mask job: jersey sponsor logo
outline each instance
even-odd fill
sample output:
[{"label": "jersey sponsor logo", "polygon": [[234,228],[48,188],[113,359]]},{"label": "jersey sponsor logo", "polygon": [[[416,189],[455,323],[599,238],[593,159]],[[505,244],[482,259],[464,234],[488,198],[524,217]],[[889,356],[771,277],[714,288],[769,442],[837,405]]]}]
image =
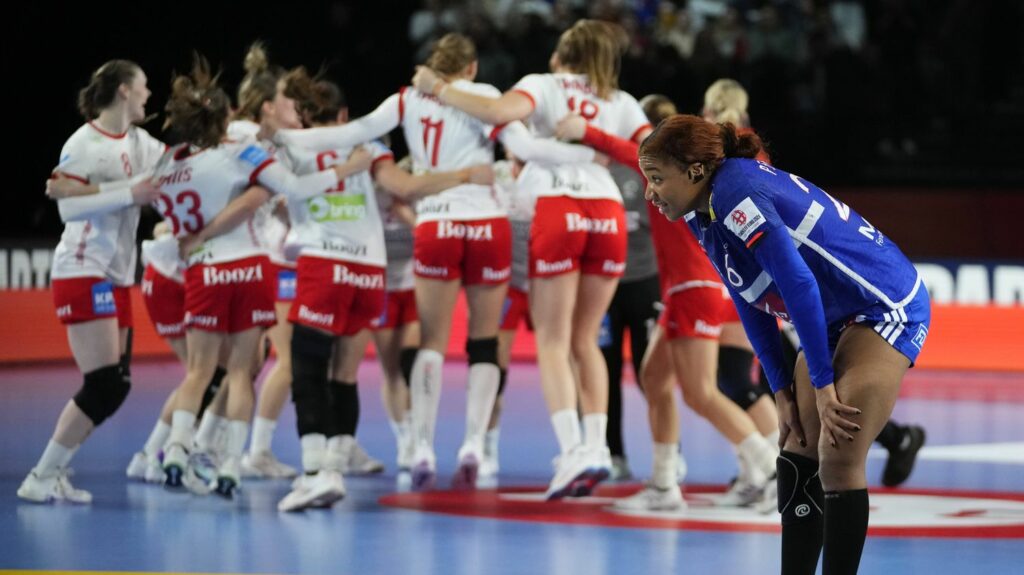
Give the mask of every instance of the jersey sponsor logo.
[{"label": "jersey sponsor logo", "polygon": [[917,332],[912,339],[912,344],[920,350],[921,350],[924,344],[928,334],[928,328],[924,325],[920,325]]},{"label": "jersey sponsor logo", "polygon": [[186,312],[184,323],[188,326],[195,326],[212,328],[218,326],[218,319],[216,316],[196,315],[191,314],[191,312]]},{"label": "jersey sponsor logo", "polygon": [[362,274],[353,272],[346,266],[336,263],[333,267],[333,284],[351,285],[361,289],[384,289],[384,277],[383,273],[369,274]]},{"label": "jersey sponsor logo", "polygon": [[180,334],[184,326],[182,322],[171,324],[165,324],[153,321],[157,334],[163,336]]},{"label": "jersey sponsor logo", "polygon": [[158,181],[158,186],[162,186],[189,182],[191,179],[192,167],[185,167],[185,168],[177,170],[170,174],[160,177]]},{"label": "jersey sponsor logo", "polygon": [[366,256],[368,252],[367,246],[363,244],[356,244],[341,242],[337,242],[329,240],[324,240],[322,243],[322,248],[328,251],[337,252],[353,256]]},{"label": "jersey sponsor logo", "polygon": [[296,285],[297,287],[296,270],[280,270],[278,273],[278,299],[285,300],[293,300],[296,295]]},{"label": "jersey sponsor logo", "polygon": [[452,238],[457,239],[465,239],[468,241],[489,241],[493,240],[493,232],[491,224],[466,224],[447,221],[438,222],[437,231],[437,238],[440,239]]},{"label": "jersey sponsor logo", "polygon": [[603,273],[618,274],[625,272],[626,262],[618,262],[611,260],[605,260],[603,263],[602,269]]},{"label": "jersey sponsor logo", "polygon": [[577,91],[586,94],[594,94],[593,89],[588,83],[575,78],[559,78],[563,91]]},{"label": "jersey sponsor logo", "polygon": [[246,147],[239,155],[239,159],[248,164],[254,167],[258,167],[266,161],[269,157],[267,151],[257,145],[253,144]]},{"label": "jersey sponsor logo", "polygon": [[485,266],[482,270],[482,276],[485,281],[506,281],[510,276],[512,268],[508,267],[496,270],[490,267]]},{"label": "jersey sponsor logo", "polygon": [[252,310],[252,323],[261,323],[269,321],[276,323],[276,313],[272,310]]},{"label": "jersey sponsor logo", "polygon": [[565,213],[566,221],[566,228],[568,232],[582,232],[614,235],[619,233],[617,218],[587,218],[577,213]]},{"label": "jersey sponsor logo", "polygon": [[417,259],[414,263],[414,267],[415,271],[418,275],[432,277],[448,277],[448,270],[446,267],[432,266],[425,265]]},{"label": "jersey sponsor logo", "polygon": [[298,318],[307,322],[328,327],[333,326],[334,320],[334,313],[321,313],[311,310],[305,305],[300,305],[298,313]]},{"label": "jersey sponsor logo", "polygon": [[436,202],[422,201],[417,204],[416,209],[417,214],[423,215],[428,214],[450,213],[450,206],[449,202]]},{"label": "jersey sponsor logo", "polygon": [[694,332],[714,337],[719,337],[723,328],[719,325],[710,325],[701,319],[697,319],[694,325]]},{"label": "jersey sponsor logo", "polygon": [[101,282],[93,285],[91,289],[93,305],[93,312],[98,315],[108,315],[116,313],[116,304],[114,299],[113,288],[112,284],[108,282]]},{"label": "jersey sponsor logo", "polygon": [[263,276],[262,265],[256,265],[243,268],[227,269],[218,269],[214,267],[207,267],[203,269],[203,275],[204,285],[208,286],[234,284],[251,283],[263,282]]},{"label": "jersey sponsor logo", "polygon": [[562,177],[558,174],[552,174],[551,190],[563,189],[579,193],[589,190],[589,186],[586,182],[577,180],[568,180]]},{"label": "jersey sponsor logo", "polygon": [[568,258],[553,262],[549,262],[540,259],[536,260],[536,273],[554,273],[568,271],[572,269],[573,262],[571,258]]},{"label": "jersey sponsor logo", "polygon": [[724,221],[727,228],[739,237],[742,241],[746,242],[760,226],[767,221],[749,196],[736,207]]},{"label": "jersey sponsor logo", "polygon": [[312,218],[315,222],[320,223],[338,221],[356,221],[364,219],[367,215],[366,198],[363,194],[348,195],[342,194],[331,194],[312,198],[307,201],[307,205]]}]

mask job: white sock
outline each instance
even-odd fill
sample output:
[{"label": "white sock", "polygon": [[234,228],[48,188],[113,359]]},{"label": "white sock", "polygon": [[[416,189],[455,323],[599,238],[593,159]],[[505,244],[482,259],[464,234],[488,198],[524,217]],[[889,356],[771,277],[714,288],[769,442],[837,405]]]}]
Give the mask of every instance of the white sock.
[{"label": "white sock", "polygon": [[565,409],[556,412],[550,416],[556,435],[559,444],[560,450],[563,455],[581,443],[581,430],[578,415],[575,409]]},{"label": "white sock", "polygon": [[177,443],[189,450],[192,445],[193,429],[196,417],[195,414],[186,410],[175,410],[172,415],[172,420],[171,431],[168,438],[167,443],[169,445]]},{"label": "white sock", "polygon": [[778,446],[780,435],[779,429],[777,429],[766,436],[765,436],[767,441],[773,446],[776,456],[778,456],[780,449]]},{"label": "white sock", "polygon": [[274,432],[276,428],[277,421],[257,416],[254,420],[252,428],[252,435],[249,449],[249,453],[256,454],[263,452],[270,452]]},{"label": "white sock", "polygon": [[485,439],[484,454],[495,458],[498,452],[500,435],[500,427],[495,427],[495,428],[488,430],[485,435]]},{"label": "white sock", "polygon": [[584,439],[585,443],[588,447],[598,447],[602,448],[607,446],[606,431],[608,418],[606,413],[590,413],[583,416]]},{"label": "white sock", "polygon": [[229,457],[240,457],[244,450],[245,444],[249,434],[249,430],[250,426],[248,422],[241,420],[229,420],[227,423],[227,430],[226,455]]},{"label": "white sock", "polygon": [[300,438],[302,457],[302,463],[305,473],[310,474],[318,472],[323,468],[327,445],[327,439],[324,434],[306,434]]},{"label": "white sock", "polygon": [[769,478],[775,472],[776,458],[775,452],[772,446],[760,433],[754,432],[741,441],[737,448],[741,456],[745,458],[754,467],[765,473]]},{"label": "white sock", "polygon": [[652,482],[655,487],[662,489],[670,488],[677,485],[679,453],[678,455],[678,444],[672,444],[654,443],[654,452]]},{"label": "white sock", "polygon": [[163,446],[166,442],[171,431],[171,427],[159,418],[144,446],[143,450],[147,457],[156,457]]},{"label": "white sock", "polygon": [[49,476],[53,474],[58,470],[66,467],[77,450],[77,448],[69,448],[62,445],[51,439],[48,443],[39,461],[34,469],[37,475],[42,476]]},{"label": "white sock", "polygon": [[442,371],[444,359],[443,355],[436,351],[428,349],[420,349],[415,360],[411,376],[410,393],[411,391],[413,430],[417,442],[425,442],[432,447],[434,440],[435,428],[440,399],[442,384]]},{"label": "white sock", "polygon": [[497,394],[500,376],[500,370],[496,364],[486,363],[477,363],[470,366],[468,375],[466,417],[465,443],[471,444],[482,450],[485,436]]},{"label": "white sock", "polygon": [[216,415],[208,408],[204,413],[200,422],[199,428],[195,434],[195,443],[199,450],[206,452],[210,450],[215,444],[217,432],[222,423],[226,423],[226,419]]}]

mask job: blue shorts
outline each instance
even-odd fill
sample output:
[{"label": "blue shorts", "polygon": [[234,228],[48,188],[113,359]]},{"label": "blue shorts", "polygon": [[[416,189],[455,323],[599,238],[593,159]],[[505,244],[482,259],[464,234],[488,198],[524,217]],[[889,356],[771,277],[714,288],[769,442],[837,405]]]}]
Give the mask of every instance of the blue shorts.
[{"label": "blue shorts", "polygon": [[854,324],[861,324],[871,327],[894,348],[908,358],[913,365],[926,340],[930,323],[930,298],[923,282],[911,302],[900,308],[892,309],[882,303],[870,307],[846,321],[835,323],[829,326],[829,342],[830,352],[834,355],[842,331],[848,326]]}]

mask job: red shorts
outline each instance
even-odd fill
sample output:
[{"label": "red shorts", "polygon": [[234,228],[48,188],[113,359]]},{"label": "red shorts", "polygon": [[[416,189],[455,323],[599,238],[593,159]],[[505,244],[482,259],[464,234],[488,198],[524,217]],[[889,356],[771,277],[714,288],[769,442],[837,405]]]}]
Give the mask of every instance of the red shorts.
[{"label": "red shorts", "polygon": [[293,323],[328,331],[338,336],[351,336],[368,327],[381,315],[384,308],[385,288],[385,268],[331,259],[300,255],[297,268],[297,283],[296,296],[287,319]]},{"label": "red shorts", "polygon": [[129,328],[133,326],[133,319],[129,288],[113,285],[103,278],[91,277],[81,277],[79,278],[55,279],[51,282],[52,293],[58,319],[64,324],[76,324],[96,320],[116,317],[120,328]]},{"label": "red shorts", "polygon": [[605,199],[582,200],[563,196],[538,198],[530,236],[529,254],[530,264],[530,277],[551,277],[579,270],[584,274],[620,277],[624,274],[627,250],[627,232],[624,209],[621,203]]},{"label": "red shorts", "polygon": [[296,268],[292,266],[286,266],[270,261],[269,266],[271,270],[271,275],[275,278],[275,302],[291,303],[295,298],[296,288]]},{"label": "red shorts", "polygon": [[151,321],[159,336],[166,338],[176,338],[185,336],[184,324],[185,310],[185,285],[158,273],[151,265],[145,268],[141,286],[142,296]]},{"label": "red shorts", "polygon": [[520,323],[524,322],[529,330],[533,331],[533,326],[529,310],[528,294],[521,290],[509,287],[503,307],[501,319],[500,330],[505,331],[513,331],[517,330]]},{"label": "red shorts", "polygon": [[274,294],[276,279],[270,272],[269,259],[265,256],[254,256],[233,261],[214,264],[199,264],[189,267],[185,273],[185,325],[187,329],[197,329],[210,332],[237,333],[256,327],[268,327],[277,324],[274,306]]},{"label": "red shorts", "polygon": [[441,280],[462,279],[463,285],[500,284],[510,279],[512,254],[511,241],[511,227],[508,219],[503,217],[477,220],[445,220],[424,222],[416,225],[414,232],[414,271],[418,277]]},{"label": "red shorts", "polygon": [[691,338],[718,340],[721,332],[723,313],[727,304],[732,305],[729,301],[723,299],[721,287],[695,287],[676,292],[668,296],[665,308],[659,318],[659,324],[665,329],[668,339]]},{"label": "red shorts", "polygon": [[732,300],[727,294],[723,294],[724,303],[722,307],[720,320],[722,324],[731,323],[737,323],[741,322],[735,303]]},{"label": "red shorts", "polygon": [[405,290],[401,291],[386,292],[383,312],[374,322],[373,329],[392,329],[401,327],[418,321],[418,317],[414,290]]}]

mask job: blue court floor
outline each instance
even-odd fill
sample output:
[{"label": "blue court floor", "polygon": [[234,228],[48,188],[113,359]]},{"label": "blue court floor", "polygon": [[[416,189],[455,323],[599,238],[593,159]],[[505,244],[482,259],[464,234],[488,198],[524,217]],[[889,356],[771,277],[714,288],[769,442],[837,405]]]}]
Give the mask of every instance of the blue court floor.
[{"label": "blue court floor", "polygon": [[[133,369],[134,390],[121,411],[93,435],[73,460],[75,484],[94,493],[92,506],[26,504],[15,496],[16,489],[43,449],[58,413],[81,381],[73,366],[0,368],[0,569],[229,573],[498,574],[778,573],[777,517],[713,507],[710,502],[735,472],[731,448],[703,421],[684,408],[682,445],[689,467],[686,513],[673,516],[626,516],[607,511],[608,500],[637,490],[639,483],[609,486],[587,500],[553,504],[537,501],[551,474],[551,460],[557,449],[533,365],[516,364],[511,371],[502,428],[500,489],[466,493],[407,494],[394,470],[395,446],[379,398],[380,371],[374,362],[365,362],[361,372],[362,417],[358,437],[369,452],[390,464],[387,472],[375,477],[345,477],[349,496],[333,509],[281,515],[275,504],[289,489],[288,482],[248,481],[236,501],[166,492],[159,486],[127,482],[123,469],[149,432],[162,402],[183,373],[175,362],[138,362]],[[909,481],[900,490],[872,491],[872,534],[866,546],[861,573],[1017,573],[1024,558],[1024,376],[992,375],[1001,392],[985,401],[938,399],[913,394],[900,400],[894,418],[925,425],[929,440]],[[448,364],[438,432],[440,488],[446,490],[464,425],[464,364]],[[641,478],[649,474],[651,455],[643,397],[631,383],[625,393],[626,446],[632,469]],[[297,465],[300,456],[290,404],[275,435],[274,449],[284,461]],[[971,387],[972,374],[913,373],[915,388],[926,388],[931,379]],[[881,451],[869,461],[869,475],[877,486],[885,456]]]}]

